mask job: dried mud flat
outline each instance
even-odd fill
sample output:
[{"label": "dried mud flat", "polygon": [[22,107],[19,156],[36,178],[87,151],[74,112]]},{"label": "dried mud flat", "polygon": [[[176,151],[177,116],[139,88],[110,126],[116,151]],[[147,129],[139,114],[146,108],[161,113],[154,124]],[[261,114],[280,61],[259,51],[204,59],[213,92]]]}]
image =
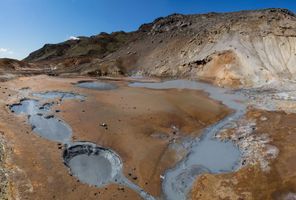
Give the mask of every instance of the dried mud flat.
[{"label": "dried mud flat", "polygon": [[9,171],[9,191],[12,199],[98,199],[141,199],[140,195],[127,187],[113,183],[97,188],[80,182],[74,177],[70,175],[69,171],[63,162],[62,154],[66,147],[59,143],[48,140],[35,133],[25,116],[12,113],[8,106],[19,102],[33,93],[52,91],[65,91],[80,94],[87,98],[83,101],[76,99],[71,100],[51,99],[41,101],[45,103],[55,102],[52,109],[54,115],[68,124],[72,130],[72,141],[88,141],[100,146],[114,150],[121,157],[123,164],[123,173],[128,180],[142,188],[146,192],[156,197],[161,196],[161,177],[167,169],[174,166],[184,153],[181,148],[176,149],[171,146],[185,136],[197,137],[205,127],[222,119],[231,112],[228,108],[208,98],[205,93],[197,91],[172,89],[168,90],[155,90],[128,87],[126,81],[109,81],[118,86],[113,90],[95,90],[74,86],[79,81],[83,81],[83,78],[69,78],[65,79],[41,76],[19,78],[3,83],[0,88],[1,92],[0,128],[3,132],[4,137],[11,149],[7,164]]}]

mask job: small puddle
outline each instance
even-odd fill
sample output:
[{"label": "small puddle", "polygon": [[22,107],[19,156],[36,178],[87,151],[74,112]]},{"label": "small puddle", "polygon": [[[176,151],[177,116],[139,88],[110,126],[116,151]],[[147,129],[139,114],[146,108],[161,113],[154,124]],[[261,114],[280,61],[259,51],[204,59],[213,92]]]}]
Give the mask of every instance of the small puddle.
[{"label": "small puddle", "polygon": [[84,88],[96,90],[110,90],[117,89],[118,87],[117,85],[110,83],[95,81],[81,81],[76,84],[75,85],[79,87]]},{"label": "small puddle", "polygon": [[[28,99],[24,99],[19,102],[21,103],[14,104],[10,106],[10,110],[16,114],[34,115],[38,113],[39,104],[37,100]],[[42,110],[41,112],[43,112]]]},{"label": "small puddle", "polygon": [[[71,127],[64,122],[60,119],[51,114],[51,109],[55,102],[46,103],[42,104],[37,100],[33,99],[22,99],[19,104],[14,104],[10,106],[10,110],[16,114],[21,114],[26,115],[31,126],[33,131],[42,137],[47,139],[53,141],[61,143],[66,143],[70,142],[72,133]],[[52,91],[54,92],[49,92],[33,93],[32,96],[37,97],[41,99],[60,99],[61,101],[65,99],[75,99],[84,100],[85,98],[84,96],[70,92]]]},{"label": "small puddle", "polygon": [[47,104],[40,105],[39,101],[31,99],[25,99],[20,101],[20,103],[11,105],[10,110],[16,114],[20,115],[21,114],[26,115],[31,126],[33,131],[42,137],[52,141],[63,143],[69,142],[72,134],[71,128],[65,123],[61,120],[52,115],[49,115],[50,109],[53,104],[45,103]]},{"label": "small puddle", "polygon": [[235,113],[228,116],[211,126],[205,129],[201,138],[197,138],[190,140],[184,138],[183,145],[186,149],[188,153],[175,167],[167,170],[164,176],[164,180],[162,185],[165,198],[171,200],[185,200],[197,176],[203,173],[215,173],[213,174],[231,172],[237,170],[240,166],[241,158],[241,154],[237,146],[235,146],[231,141],[222,141],[215,138],[215,135],[225,126],[229,123],[238,120],[245,113],[246,105],[244,104],[245,98],[239,94],[233,93],[226,89],[219,88],[205,83],[183,80],[175,80],[173,81],[167,81],[159,83],[142,83],[138,82],[130,84],[131,87],[143,87],[153,89],[185,89],[202,90],[208,93],[210,97],[221,102],[225,105],[235,110]]},{"label": "small puddle", "polygon": [[70,127],[59,119],[55,117],[48,116],[32,115],[33,116],[29,116],[29,122],[32,126],[32,130],[37,133],[44,138],[48,139],[49,140],[62,143],[66,143],[69,142],[72,134],[72,131]]}]

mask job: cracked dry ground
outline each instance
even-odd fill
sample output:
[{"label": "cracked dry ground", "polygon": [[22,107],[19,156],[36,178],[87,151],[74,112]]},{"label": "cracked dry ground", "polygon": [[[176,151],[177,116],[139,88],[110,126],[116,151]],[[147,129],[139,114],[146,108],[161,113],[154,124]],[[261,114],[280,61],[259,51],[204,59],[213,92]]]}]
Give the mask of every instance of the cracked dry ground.
[{"label": "cracked dry ground", "polygon": [[[96,188],[81,183],[71,176],[63,163],[62,154],[63,150],[60,145],[42,138],[34,133],[24,116],[17,116],[10,112],[6,105],[19,102],[22,97],[20,88],[30,88],[30,92],[45,91],[70,91],[85,95],[87,99],[83,102],[76,100],[66,100],[57,107],[62,112],[54,113],[72,127],[74,141],[90,141],[104,147],[111,148],[119,154],[123,161],[124,174],[131,180],[156,197],[161,195],[161,176],[167,168],[172,167],[181,156],[182,151],[177,155],[174,148],[169,148],[169,144],[173,141],[177,142],[181,138],[186,135],[199,135],[203,128],[218,121],[228,115],[231,111],[221,104],[210,99],[202,92],[187,90],[152,90],[140,88],[132,88],[127,86],[128,82],[120,81],[113,82],[120,87],[114,90],[100,91],[79,88],[72,84],[84,78],[58,78],[43,76],[34,76],[15,79],[1,84],[0,93],[0,129],[11,152],[6,160],[9,173],[9,182],[7,191],[9,191],[12,199],[132,199],[142,199],[134,191],[115,184],[111,184],[103,188]],[[99,123],[108,123],[108,129],[101,127]]]}]

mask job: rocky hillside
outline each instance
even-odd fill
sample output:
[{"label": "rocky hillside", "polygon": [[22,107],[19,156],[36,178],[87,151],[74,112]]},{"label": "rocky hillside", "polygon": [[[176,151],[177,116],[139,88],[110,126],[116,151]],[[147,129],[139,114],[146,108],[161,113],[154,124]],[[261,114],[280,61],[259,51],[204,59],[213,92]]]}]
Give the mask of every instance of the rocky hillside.
[{"label": "rocky hillside", "polygon": [[24,61],[31,61],[52,60],[63,59],[65,58],[87,56],[91,56],[101,58],[117,50],[121,47],[125,45],[127,41],[131,38],[132,34],[130,34],[123,32],[116,32],[111,34],[103,33],[95,36],[87,37],[80,37],[58,44],[47,44],[40,49],[30,54]]},{"label": "rocky hillside", "polygon": [[199,79],[211,82],[218,85],[231,86],[258,86],[274,80],[294,80],[296,76],[296,16],[290,11],[283,9],[268,9],[264,10],[245,11],[228,13],[214,13],[191,15],[174,14],[163,18],[159,18],[152,22],[141,26],[137,31],[128,33],[118,32],[110,34],[104,33],[90,37],[81,37],[58,44],[48,44],[28,56],[24,62],[40,66],[48,72],[58,74],[66,73],[85,74],[97,76],[106,75],[112,76],[133,75],[155,76],[169,78],[182,78]]}]

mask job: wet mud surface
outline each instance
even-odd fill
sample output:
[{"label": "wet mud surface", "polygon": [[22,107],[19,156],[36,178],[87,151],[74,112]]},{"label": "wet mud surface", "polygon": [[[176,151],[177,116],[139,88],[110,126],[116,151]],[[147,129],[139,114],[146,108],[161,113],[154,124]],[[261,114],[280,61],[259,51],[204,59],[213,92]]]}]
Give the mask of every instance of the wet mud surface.
[{"label": "wet mud surface", "polygon": [[81,181],[90,185],[101,187],[106,185],[112,182],[117,182],[121,175],[120,175],[122,168],[122,162],[120,158],[116,153],[111,150],[105,148],[99,147],[94,144],[85,142],[81,142],[72,145],[65,150],[63,154],[64,163],[70,168],[72,174],[78,178]]},{"label": "wet mud surface", "polygon": [[50,114],[50,109],[53,105],[53,103],[46,103],[42,105],[37,100],[29,99],[24,99],[20,101],[20,103],[10,105],[10,110],[14,113],[19,115],[21,114],[26,115],[31,126],[33,131],[42,137],[52,141],[63,143],[69,143],[71,138],[72,132],[71,127],[70,127],[60,119],[55,117],[55,116]]},{"label": "wet mud surface", "polygon": [[111,90],[116,89],[118,88],[116,84],[112,83],[108,83],[100,81],[80,81],[76,84],[74,84],[78,87],[90,89],[97,90]]},{"label": "wet mud surface", "polygon": [[32,96],[39,97],[39,98],[52,99],[57,99],[57,98],[61,100],[61,101],[65,99],[78,99],[83,100],[86,98],[82,95],[71,92],[55,91],[48,91],[46,92],[37,92],[32,94]]},{"label": "wet mud surface", "polygon": [[[13,199],[106,199],[182,199],[191,197],[193,199],[287,199],[295,197],[295,179],[293,158],[296,151],[294,147],[294,128],[293,121],[296,115],[278,111],[266,111],[255,109],[244,104],[244,99],[231,92],[185,81],[181,82],[176,81],[165,83],[164,85],[152,83],[146,89],[147,84],[135,83],[132,88],[126,81],[101,81],[116,85],[117,89],[99,90],[77,87],[74,83],[84,82],[82,78],[58,78],[41,76],[19,78],[5,83],[0,88],[0,128],[12,154],[5,159],[10,170],[8,187]],[[171,197],[179,191],[184,195]],[[57,132],[64,137],[55,136],[51,138]],[[208,93],[200,92],[205,89]]]},{"label": "wet mud surface", "polygon": [[[55,142],[42,138],[32,130],[28,123],[28,117],[26,113],[18,114],[17,108],[14,113],[8,114],[6,109],[1,111],[8,117],[2,117],[1,121],[6,123],[0,126],[6,131],[6,138],[14,142],[13,165],[21,170],[22,175],[27,187],[16,187],[21,195],[26,198],[59,199],[95,199],[99,196],[103,199],[150,199],[146,192],[156,197],[161,196],[161,177],[167,168],[172,167],[182,156],[183,149],[178,144],[184,136],[189,137],[196,137],[207,124],[213,123],[230,113],[228,109],[206,97],[206,94],[196,91],[181,91],[177,90],[163,91],[157,91],[128,87],[126,83],[117,81],[118,90],[99,91],[80,89],[72,84],[76,79],[46,78],[46,85],[44,77],[31,77],[16,80],[7,83],[8,88],[13,86],[16,90],[10,90],[11,96],[5,101],[17,105],[29,93],[44,93],[50,91],[67,91],[87,97],[82,101],[79,99],[63,100],[59,94],[47,99],[40,96],[33,96],[42,104],[37,106],[44,112],[50,111],[55,117],[48,116],[49,119],[60,119],[72,128],[71,144],[64,146],[61,141]],[[65,162],[73,176],[70,176],[63,162],[64,157],[60,156],[72,147],[77,145],[79,140],[89,141],[97,147],[111,150],[121,157],[122,165],[122,176],[118,180],[105,185],[103,182],[103,187],[93,187],[91,183],[85,184],[80,179],[76,170],[81,171],[77,161],[91,158],[89,163],[95,163],[106,167],[111,164],[104,157],[96,156],[93,150],[86,154],[80,151],[77,156],[73,156]],[[189,103],[199,101],[198,105]],[[155,137],[155,135],[163,135],[166,137]],[[71,169],[72,164],[79,167]],[[16,120],[20,128],[16,129]],[[184,106],[179,102],[186,102]],[[49,104],[52,100],[55,104]],[[201,114],[205,112],[209,115]],[[64,191],[68,191],[66,195]]]},{"label": "wet mud surface", "polygon": [[[244,145],[244,148],[252,148],[252,146],[256,146],[255,150],[250,151],[252,160],[247,160],[245,166],[240,170],[234,173],[218,175],[205,174],[199,177],[196,181],[192,190],[191,195],[192,199],[245,199],[249,200],[264,199],[294,199],[296,196],[296,178],[295,168],[296,164],[293,158],[296,156],[296,149],[294,145],[296,141],[295,127],[295,123],[293,122],[296,118],[296,114],[288,114],[282,111],[271,112],[258,109],[250,109],[242,120],[237,128],[227,130],[228,137],[235,139],[238,130],[249,133],[244,135],[240,134],[240,137],[254,138],[248,145]],[[252,129],[247,129],[248,125]]]},{"label": "wet mud surface", "polygon": [[202,90],[209,93],[211,97],[222,102],[229,107],[235,110],[235,113],[228,116],[213,125],[206,128],[201,137],[192,138],[188,143],[187,139],[183,141],[183,146],[187,146],[187,155],[173,168],[167,170],[164,176],[163,186],[163,190],[166,199],[174,199],[179,200],[188,198],[188,194],[196,177],[201,174],[206,173],[215,173],[213,174],[231,172],[239,168],[241,160],[241,154],[238,147],[231,141],[223,141],[213,138],[221,129],[229,123],[237,120],[244,114],[246,107],[243,96],[233,93],[228,93],[227,90],[218,88],[205,83],[201,83],[183,80],[177,80],[173,81],[168,81],[160,83],[132,83],[131,87],[147,87],[153,89],[169,89],[174,88],[185,89]]},{"label": "wet mud surface", "polygon": [[[22,99],[20,103],[9,105],[10,109],[13,113],[20,114],[26,114],[34,132],[46,139],[64,144],[66,149],[63,154],[64,163],[70,170],[72,175],[73,175],[80,181],[91,186],[102,187],[113,182],[124,185],[132,189],[145,199],[150,200],[154,199],[151,195],[147,193],[137,185],[129,181],[122,173],[122,162],[119,155],[110,149],[99,147],[94,144],[87,142],[72,143],[71,139],[72,131],[70,127],[60,119],[56,118],[54,115],[50,115],[50,109],[56,102],[48,102],[41,105],[39,104],[38,100],[32,99]],[[50,99],[52,100],[57,99],[61,102],[66,99],[85,99],[82,95],[66,92],[56,91],[52,92],[32,93],[32,95],[42,99]],[[103,127],[107,127],[104,123]]]}]

